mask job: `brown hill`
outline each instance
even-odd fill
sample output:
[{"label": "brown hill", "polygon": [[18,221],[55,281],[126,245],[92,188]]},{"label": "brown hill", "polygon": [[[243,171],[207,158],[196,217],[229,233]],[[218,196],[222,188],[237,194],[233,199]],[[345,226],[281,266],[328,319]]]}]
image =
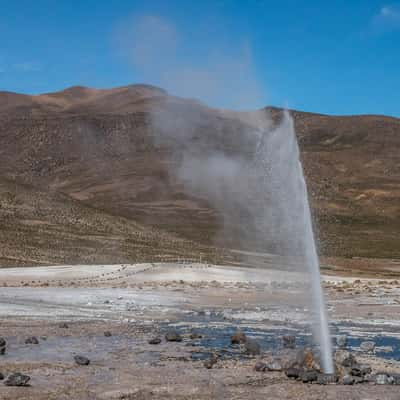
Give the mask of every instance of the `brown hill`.
[{"label": "brown hill", "polygon": [[[80,224],[74,226],[76,252],[68,251],[65,256],[50,256],[53,244],[48,243],[46,252],[37,257],[40,241],[26,246],[36,229],[19,229],[14,237],[4,234],[0,243],[4,244],[2,257],[41,262],[55,262],[112,260],[112,251],[105,246],[103,257],[89,250],[101,247],[101,242],[88,244],[82,253],[79,238],[96,231],[94,222],[98,212],[111,228],[116,215],[134,232],[139,223],[143,231],[154,227],[174,235],[208,245],[213,243],[221,223],[219,216],[206,200],[187,195],[182,185],[171,172],[176,164],[180,144],[170,140],[161,143],[156,140],[150,121],[150,110],[166,110],[176,119],[191,114],[193,123],[191,141],[200,135],[209,148],[232,152],[243,152],[241,136],[248,114],[213,110],[195,101],[173,98],[161,89],[143,84],[107,90],[74,87],[61,92],[32,96],[0,92],[0,176],[7,185],[21,185],[29,191],[19,202],[19,210],[35,208],[32,202],[36,196],[45,196],[48,212],[60,209],[69,204],[94,212],[88,218],[90,228],[81,230]],[[295,123],[323,253],[328,255],[400,257],[399,235],[400,222],[400,119],[381,116],[360,116],[338,117],[292,111]],[[65,238],[64,224],[55,219],[50,225],[54,228],[49,235],[55,240]],[[9,227],[23,219],[18,213],[8,212],[7,221],[2,220],[2,226]],[[136,252],[115,252],[114,262],[134,260]],[[280,119],[281,109],[264,109],[276,120]],[[136,239],[129,234],[122,239],[134,249]],[[234,235],[222,245],[237,247]],[[11,189],[6,189],[0,196],[9,198]],[[165,252],[168,245],[159,250]]]}]

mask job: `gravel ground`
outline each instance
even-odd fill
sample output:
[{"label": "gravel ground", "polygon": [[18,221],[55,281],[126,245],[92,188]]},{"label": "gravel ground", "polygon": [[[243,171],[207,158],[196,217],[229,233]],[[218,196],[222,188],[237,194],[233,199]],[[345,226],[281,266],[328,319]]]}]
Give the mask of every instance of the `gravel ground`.
[{"label": "gravel ground", "polygon": [[[253,369],[257,361],[263,360],[279,345],[281,336],[290,332],[295,335],[300,347],[310,339],[309,312],[305,293],[306,283],[301,275],[285,272],[197,265],[144,264],[138,265],[55,267],[0,270],[0,281],[3,285],[0,294],[0,334],[7,342],[6,353],[0,356],[0,371],[5,377],[17,371],[30,376],[29,387],[10,387],[0,383],[0,399],[286,399],[399,399],[398,385],[376,385],[369,383],[350,386],[306,384],[287,378],[283,372],[258,372]],[[345,334],[351,341],[351,350],[359,360],[372,366],[374,372],[400,373],[399,359],[400,323],[396,320],[399,310],[400,281],[331,276],[324,281],[333,336]],[[230,334],[239,328],[261,344],[261,354],[253,356],[244,355],[242,347],[230,346]],[[371,353],[360,351],[360,340],[374,340],[378,347]],[[182,342],[166,342],[165,333],[174,328],[182,335]],[[90,365],[78,365],[73,358],[77,355],[86,356],[90,361]],[[213,355],[217,355],[217,362],[208,370],[203,363]],[[26,344],[24,340],[33,336],[38,339],[38,344]],[[162,340],[160,344],[152,345],[147,342],[157,336]],[[202,339],[192,336],[194,330],[202,333]]]}]

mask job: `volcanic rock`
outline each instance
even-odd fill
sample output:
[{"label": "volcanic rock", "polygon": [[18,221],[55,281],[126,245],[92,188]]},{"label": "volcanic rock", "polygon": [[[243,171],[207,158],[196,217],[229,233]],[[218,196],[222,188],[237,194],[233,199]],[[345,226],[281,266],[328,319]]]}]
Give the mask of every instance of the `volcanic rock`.
[{"label": "volcanic rock", "polygon": [[25,340],[25,344],[39,344],[39,340],[34,336],[33,336],[31,337],[30,337]]},{"label": "volcanic rock", "polygon": [[245,343],[247,339],[246,334],[243,332],[239,330],[231,337],[231,343],[234,344],[238,344]]},{"label": "volcanic rock", "polygon": [[104,334],[105,337],[111,337],[112,335],[113,334],[109,331],[105,331]]},{"label": "volcanic rock", "polygon": [[147,342],[152,345],[157,345],[161,343],[162,341],[160,337],[155,337],[151,339]]},{"label": "volcanic rock", "polygon": [[342,336],[338,336],[336,339],[337,346],[340,348],[345,348],[347,345],[348,340],[346,335],[340,335]]},{"label": "volcanic rock", "polygon": [[372,341],[365,341],[360,344],[360,349],[363,351],[367,352],[371,352],[373,351],[375,347],[375,343]]},{"label": "volcanic rock", "polygon": [[298,379],[302,371],[298,368],[292,367],[285,370],[285,373],[288,378],[294,379]]},{"label": "volcanic rock", "polygon": [[341,364],[343,366],[348,368],[352,368],[358,366],[358,363],[355,358],[351,353],[348,357],[344,358]]},{"label": "volcanic rock", "polygon": [[4,375],[0,372],[0,380],[3,380],[4,379]]},{"label": "volcanic rock", "polygon": [[318,384],[322,385],[333,384],[337,383],[338,379],[338,377],[336,374],[332,373],[331,374],[321,373],[322,374],[318,374],[317,381]]},{"label": "volcanic rock", "polygon": [[283,369],[283,368],[282,364],[280,360],[276,359],[277,360],[271,360],[270,362],[266,363],[266,369],[269,371],[282,371]]},{"label": "volcanic rock", "polygon": [[4,385],[9,386],[27,386],[28,382],[30,381],[30,377],[27,375],[26,375],[19,373],[14,373],[10,375],[9,375],[7,379],[4,381]]},{"label": "volcanic rock", "polygon": [[200,334],[196,332],[191,332],[190,337],[190,339],[194,340],[199,339],[201,339],[203,336]]},{"label": "volcanic rock", "polygon": [[259,361],[255,364],[254,369],[255,371],[260,372],[264,372],[267,368],[267,364],[261,361]]},{"label": "volcanic rock", "polygon": [[319,362],[316,359],[313,352],[308,350],[304,351],[300,351],[298,352],[296,357],[300,367],[302,367],[307,370],[314,370],[319,372],[321,369]]},{"label": "volcanic rock", "polygon": [[6,340],[4,338],[0,337],[0,355],[4,355],[5,354],[6,346]]},{"label": "volcanic rock", "polygon": [[353,385],[355,382],[354,377],[350,375],[346,375],[340,380],[341,384],[346,385]]},{"label": "volcanic rock", "polygon": [[217,363],[218,359],[214,354],[212,357],[205,361],[204,362],[203,364],[205,368],[210,369],[212,369],[215,364]]},{"label": "volcanic rock", "polygon": [[302,381],[304,383],[308,383],[317,381],[318,377],[318,375],[317,371],[312,370],[310,371],[303,371],[301,372],[299,377]]},{"label": "volcanic rock", "polygon": [[181,336],[177,331],[173,330],[166,333],[168,334],[165,335],[165,339],[170,342],[180,342],[182,341],[182,337]]},{"label": "volcanic rock", "polygon": [[246,353],[250,355],[259,355],[261,351],[261,349],[260,345],[256,340],[248,338],[245,343],[244,345],[246,350]]},{"label": "volcanic rock", "polygon": [[375,375],[374,380],[377,385],[384,385],[391,384],[391,381],[393,381],[393,379],[389,379],[389,377],[387,374],[381,373]]},{"label": "volcanic rock", "polygon": [[90,364],[90,360],[87,358],[83,356],[77,355],[78,356],[74,356],[74,361],[75,359],[76,364],[81,365],[88,365]]},{"label": "volcanic rock", "polygon": [[400,385],[400,374],[393,374],[391,375],[392,381],[392,383],[395,385]]},{"label": "volcanic rock", "polygon": [[372,371],[372,369],[370,365],[366,364],[361,364],[360,367],[361,375],[364,376],[370,374]]},{"label": "volcanic rock", "polygon": [[282,341],[284,349],[285,348],[295,348],[296,342],[296,337],[292,335],[286,335],[282,337]]}]

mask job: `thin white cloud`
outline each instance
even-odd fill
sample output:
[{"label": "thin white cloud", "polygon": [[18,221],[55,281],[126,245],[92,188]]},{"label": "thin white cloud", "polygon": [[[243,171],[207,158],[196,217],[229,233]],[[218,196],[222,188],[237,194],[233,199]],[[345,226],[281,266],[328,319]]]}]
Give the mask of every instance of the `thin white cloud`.
[{"label": "thin white cloud", "polygon": [[373,21],[373,27],[378,30],[392,30],[400,28],[400,4],[392,4],[390,5],[385,5],[381,7],[378,14],[374,16]]},{"label": "thin white cloud", "polygon": [[22,62],[13,64],[13,69],[20,72],[36,72],[41,70],[42,68],[42,66],[40,62],[36,61],[24,61],[26,62]]}]

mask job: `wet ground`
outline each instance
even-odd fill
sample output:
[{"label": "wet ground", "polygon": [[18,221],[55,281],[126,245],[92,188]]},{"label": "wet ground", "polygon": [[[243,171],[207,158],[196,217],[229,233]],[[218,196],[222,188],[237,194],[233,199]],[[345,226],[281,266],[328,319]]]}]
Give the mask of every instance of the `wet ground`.
[{"label": "wet ground", "polygon": [[[7,376],[15,371],[31,376],[30,387],[8,387],[0,384],[0,399],[277,399],[399,399],[399,386],[366,384],[350,386],[305,384],[290,380],[281,372],[258,372],[253,369],[257,361],[282,351],[282,336],[295,335],[297,348],[313,346],[308,307],[304,297],[304,282],[301,277],[267,271],[200,266],[149,265],[136,266],[106,266],[79,268],[65,267],[57,270],[47,267],[37,271],[32,269],[0,271],[0,282],[4,282],[0,294],[0,335],[7,340],[6,353],[0,357],[0,372]],[[348,349],[359,359],[370,364],[375,372],[387,371],[400,372],[400,321],[397,316],[400,310],[400,282],[395,280],[357,279],[325,276],[325,283],[333,342],[337,336],[347,335]],[[231,336],[239,329],[261,345],[261,355],[247,355],[242,345],[231,345]],[[182,342],[167,342],[164,337],[172,328],[182,335]],[[83,355],[92,360],[88,366],[76,365],[74,355]],[[375,341],[375,349],[370,352],[361,349],[360,344],[367,340]],[[211,369],[205,368],[204,361],[215,357],[219,360]],[[24,344],[29,336],[36,336],[40,344]],[[157,346],[147,343],[154,336],[163,339]]]}]

